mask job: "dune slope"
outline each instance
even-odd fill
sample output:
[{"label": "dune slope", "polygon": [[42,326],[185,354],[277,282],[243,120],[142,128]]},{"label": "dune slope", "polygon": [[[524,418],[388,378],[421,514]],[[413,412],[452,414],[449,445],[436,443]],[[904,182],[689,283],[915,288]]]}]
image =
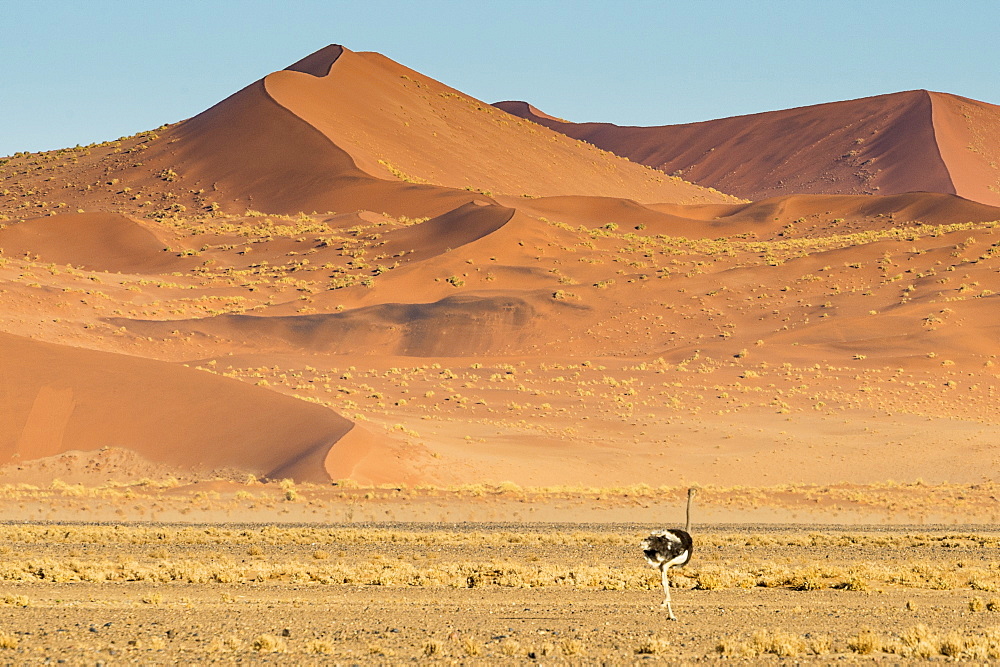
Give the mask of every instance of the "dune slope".
[{"label": "dune slope", "polygon": [[[356,53],[335,45],[313,55],[308,66],[296,66],[270,75],[263,80],[268,94],[279,104],[349,155],[365,173],[381,178],[516,195],[593,194],[634,198],[641,201],[724,201],[724,197],[677,179],[667,178],[609,154],[511,118],[492,107],[375,53]],[[320,76],[324,53],[330,62],[326,75]]]},{"label": "dune slope", "polygon": [[556,119],[523,102],[499,102],[496,107],[636,161],[699,183],[754,200],[795,193],[854,194],[891,194],[920,191],[956,194],[987,204],[1000,205],[1000,184],[995,145],[1000,127],[1000,107],[941,93],[919,90],[688,124],[650,127],[622,127],[606,123],[572,123]]},{"label": "dune slope", "polygon": [[939,150],[951,176],[957,194],[968,199],[1000,206],[1000,106],[945,93],[931,93],[933,122]]},{"label": "dune slope", "polygon": [[123,215],[110,213],[82,213],[30,219],[0,229],[0,247],[8,256],[27,255],[43,261],[86,268],[98,271],[136,273],[157,273],[190,268],[191,262],[180,259],[168,252],[166,247],[154,234],[141,224]]},{"label": "dune slope", "polygon": [[152,461],[188,468],[232,467],[270,476],[288,475],[322,482],[327,458],[337,461],[336,442],[351,430],[353,423],[328,410],[240,383],[179,366],[137,358],[54,345],[0,333],[0,462],[40,458],[71,450],[92,450],[111,446],[132,449]]}]

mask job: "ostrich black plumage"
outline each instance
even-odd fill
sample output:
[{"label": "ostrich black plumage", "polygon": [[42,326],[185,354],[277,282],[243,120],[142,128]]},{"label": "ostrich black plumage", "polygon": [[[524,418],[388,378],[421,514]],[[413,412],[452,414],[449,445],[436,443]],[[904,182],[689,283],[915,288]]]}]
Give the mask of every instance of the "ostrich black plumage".
[{"label": "ostrich black plumage", "polygon": [[677,620],[672,610],[669,586],[668,569],[685,565],[689,562],[693,551],[693,541],[690,534],[691,518],[691,504],[696,490],[691,487],[688,492],[685,529],[668,529],[654,532],[642,541],[641,546],[647,562],[660,570],[665,599],[660,607],[667,607],[670,620]]}]

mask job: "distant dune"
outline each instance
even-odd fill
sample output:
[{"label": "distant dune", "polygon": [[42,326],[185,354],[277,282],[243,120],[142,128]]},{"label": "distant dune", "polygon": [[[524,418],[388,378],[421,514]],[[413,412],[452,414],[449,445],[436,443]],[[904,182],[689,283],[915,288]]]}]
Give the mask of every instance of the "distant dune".
[{"label": "distant dune", "polygon": [[955,194],[985,204],[1000,205],[1000,107],[948,94],[919,90],[688,124],[650,127],[622,127],[607,123],[573,123],[553,118],[524,102],[499,102],[497,107],[622,156],[697,183],[754,200],[795,193],[836,194],[892,194],[921,191]]},{"label": "distant dune", "polygon": [[736,201],[730,197],[645,168],[508,115],[377,54],[360,54],[332,45],[283,70],[268,75],[197,116],[169,128],[143,155],[142,174],[125,165],[120,176],[162,191],[161,173],[176,173],[176,185],[237,213],[247,209],[276,213],[346,211],[368,208],[395,214],[437,215],[469,201],[498,194],[530,195],[599,194],[653,202],[698,203]]}]

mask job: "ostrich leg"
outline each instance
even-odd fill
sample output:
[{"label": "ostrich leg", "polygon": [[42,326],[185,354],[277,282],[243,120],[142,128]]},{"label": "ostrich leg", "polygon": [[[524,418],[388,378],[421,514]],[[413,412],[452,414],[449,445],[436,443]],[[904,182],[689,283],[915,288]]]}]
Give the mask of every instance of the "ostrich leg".
[{"label": "ostrich leg", "polygon": [[667,607],[670,620],[677,620],[672,610],[670,590],[670,585],[667,573],[668,567],[661,567],[661,580],[665,596],[665,600],[661,605],[661,607]]}]

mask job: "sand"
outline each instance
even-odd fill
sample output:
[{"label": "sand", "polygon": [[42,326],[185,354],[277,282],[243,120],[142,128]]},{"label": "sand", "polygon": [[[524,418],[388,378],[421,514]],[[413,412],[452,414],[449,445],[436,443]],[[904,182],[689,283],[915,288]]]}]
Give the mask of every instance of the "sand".
[{"label": "sand", "polygon": [[[676,135],[693,151],[715,147],[700,165],[745,201],[639,165],[496,109],[383,57],[331,46],[260,79],[192,119],[103,144],[6,158],[0,166],[0,339],[3,400],[0,404],[0,461],[19,465],[78,451],[81,471],[96,466],[107,447],[128,449],[142,459],[115,467],[122,480],[166,470],[177,476],[254,475],[320,482],[349,478],[364,483],[618,486],[932,483],[977,484],[996,476],[997,254],[999,209],[982,202],[990,153],[989,105],[922,91],[710,122]],[[817,191],[833,156],[858,151],[829,174],[871,158],[881,165],[869,185]],[[818,132],[815,146],[792,161],[768,151],[755,163],[740,131],[783,145],[779,132],[805,134]],[[837,124],[844,116],[864,119],[848,131]],[[512,105],[552,125],[564,122]],[[916,187],[929,192],[874,194]]]},{"label": "sand", "polygon": [[918,90],[680,125],[624,127],[606,123],[575,123],[552,117],[521,101],[496,102],[499,109],[638,162],[691,181],[753,200],[789,194],[895,194],[920,191],[956,194],[981,203],[1000,206],[1000,182],[995,149],[1000,117],[1000,107],[944,93]]}]

